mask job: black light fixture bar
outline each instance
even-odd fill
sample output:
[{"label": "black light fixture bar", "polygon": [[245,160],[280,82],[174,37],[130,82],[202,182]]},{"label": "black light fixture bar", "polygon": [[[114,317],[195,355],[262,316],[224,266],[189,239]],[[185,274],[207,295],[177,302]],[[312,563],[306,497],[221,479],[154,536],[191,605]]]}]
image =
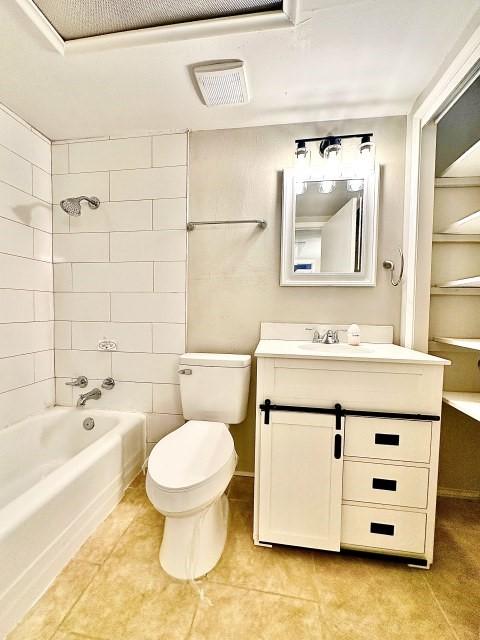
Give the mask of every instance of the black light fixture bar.
[{"label": "black light fixture bar", "polygon": [[319,142],[324,140],[335,139],[349,139],[356,138],[373,137],[373,133],[362,133],[358,134],[336,135],[333,134],[328,136],[308,138],[304,138],[296,139],[295,142],[297,144],[302,143],[315,142]]}]

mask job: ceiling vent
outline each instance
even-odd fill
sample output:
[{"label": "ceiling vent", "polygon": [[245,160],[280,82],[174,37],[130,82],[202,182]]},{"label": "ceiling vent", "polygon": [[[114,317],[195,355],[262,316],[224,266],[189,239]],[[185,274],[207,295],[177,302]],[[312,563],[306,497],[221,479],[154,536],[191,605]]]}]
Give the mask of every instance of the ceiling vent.
[{"label": "ceiling vent", "polygon": [[206,106],[214,106],[240,104],[248,104],[249,98],[244,63],[239,60],[235,60],[198,66],[193,69],[198,86],[204,102]]}]

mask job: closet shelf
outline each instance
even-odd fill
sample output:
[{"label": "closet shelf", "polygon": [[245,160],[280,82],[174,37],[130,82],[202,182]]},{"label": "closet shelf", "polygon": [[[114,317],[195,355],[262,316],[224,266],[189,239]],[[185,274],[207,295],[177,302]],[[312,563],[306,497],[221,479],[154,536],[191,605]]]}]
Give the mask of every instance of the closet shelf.
[{"label": "closet shelf", "polygon": [[442,232],[440,233],[433,234],[433,243],[480,243],[480,234],[466,234],[468,233],[458,234]]},{"label": "closet shelf", "polygon": [[435,342],[454,346],[475,351],[480,351],[480,338],[462,338],[440,337],[436,337],[432,339]]},{"label": "closet shelf", "polygon": [[466,278],[449,281],[436,285],[433,289],[470,288],[480,288],[480,276],[475,276]]},{"label": "closet shelf", "polygon": [[480,393],[462,392],[457,392],[443,391],[443,401],[450,406],[478,421],[480,421]]},{"label": "closet shelf", "polygon": [[431,287],[431,295],[454,295],[463,296],[476,295],[480,295],[480,287],[451,287],[443,285],[442,284],[442,288],[437,286]]},{"label": "closet shelf", "polygon": [[442,233],[447,234],[480,234],[480,211],[476,211],[458,220],[442,231]]}]

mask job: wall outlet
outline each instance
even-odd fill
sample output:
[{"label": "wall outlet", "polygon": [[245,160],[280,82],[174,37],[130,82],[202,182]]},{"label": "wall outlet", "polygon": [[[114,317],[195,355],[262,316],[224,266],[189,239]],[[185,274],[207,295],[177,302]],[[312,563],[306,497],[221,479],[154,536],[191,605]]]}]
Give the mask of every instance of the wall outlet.
[{"label": "wall outlet", "polygon": [[97,345],[97,349],[101,351],[116,351],[118,346],[116,341],[114,340],[104,338],[104,339],[99,340]]}]

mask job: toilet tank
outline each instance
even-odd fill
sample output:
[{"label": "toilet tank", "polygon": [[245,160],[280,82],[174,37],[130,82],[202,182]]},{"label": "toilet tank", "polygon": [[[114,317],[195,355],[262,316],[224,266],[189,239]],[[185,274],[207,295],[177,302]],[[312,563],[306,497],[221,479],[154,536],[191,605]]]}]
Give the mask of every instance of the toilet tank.
[{"label": "toilet tank", "polygon": [[246,415],[250,377],[251,359],[250,355],[215,354],[201,353],[187,353],[180,356],[179,369],[180,392],[184,417],[188,420],[203,420],[236,424],[242,422]]}]

